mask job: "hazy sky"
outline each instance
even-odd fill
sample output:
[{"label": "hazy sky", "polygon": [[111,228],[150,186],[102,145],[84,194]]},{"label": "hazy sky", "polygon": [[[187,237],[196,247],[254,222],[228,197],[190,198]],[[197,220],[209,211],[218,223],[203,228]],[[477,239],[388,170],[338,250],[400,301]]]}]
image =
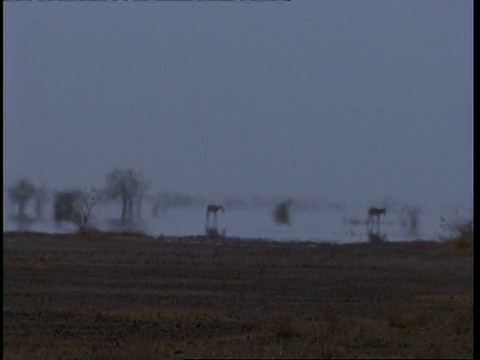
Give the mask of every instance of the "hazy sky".
[{"label": "hazy sky", "polygon": [[419,204],[430,202],[465,202],[473,198],[473,1],[320,1],[296,0],[269,2],[39,2],[4,2],[4,173],[7,186],[24,175],[39,183],[46,181],[49,187],[104,185],[106,173],[116,167],[132,167],[142,170],[152,192],[177,191],[205,197],[222,197],[228,195],[284,195],[354,201],[374,201],[389,197]]}]

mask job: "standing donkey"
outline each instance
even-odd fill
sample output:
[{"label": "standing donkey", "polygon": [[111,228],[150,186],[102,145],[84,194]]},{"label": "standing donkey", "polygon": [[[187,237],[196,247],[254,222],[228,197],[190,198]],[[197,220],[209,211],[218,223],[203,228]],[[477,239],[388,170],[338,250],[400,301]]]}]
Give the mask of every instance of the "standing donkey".
[{"label": "standing donkey", "polygon": [[380,216],[382,215],[386,215],[386,208],[382,208],[370,207],[368,210],[367,226],[368,225],[374,222],[374,217],[378,218],[377,219],[377,224],[381,223],[380,222]]}]

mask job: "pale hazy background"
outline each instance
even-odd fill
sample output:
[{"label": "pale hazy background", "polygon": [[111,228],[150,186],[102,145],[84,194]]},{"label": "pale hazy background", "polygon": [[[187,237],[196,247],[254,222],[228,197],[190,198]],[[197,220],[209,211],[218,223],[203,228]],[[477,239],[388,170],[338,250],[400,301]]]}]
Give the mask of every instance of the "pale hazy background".
[{"label": "pale hazy background", "polygon": [[[431,227],[438,222],[437,214],[473,204],[473,1],[301,1],[241,2],[4,2],[4,189],[23,176],[54,189],[76,186],[104,186],[106,174],[114,168],[132,167],[142,171],[150,192],[174,191],[210,199],[261,196],[323,199],[344,204],[352,214],[337,217],[339,222],[349,215],[363,217],[367,206],[383,203],[388,199],[421,207]],[[168,227],[168,218],[155,226],[157,234]],[[238,219],[239,233],[243,223]]]}]

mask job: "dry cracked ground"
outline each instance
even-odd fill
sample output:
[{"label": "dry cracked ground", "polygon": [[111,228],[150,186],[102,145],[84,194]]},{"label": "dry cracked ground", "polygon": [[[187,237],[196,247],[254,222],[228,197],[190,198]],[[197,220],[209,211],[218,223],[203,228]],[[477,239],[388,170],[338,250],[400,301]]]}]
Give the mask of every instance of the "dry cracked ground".
[{"label": "dry cracked ground", "polygon": [[473,358],[473,255],[471,251],[450,249],[443,244],[430,241],[349,244],[309,243],[285,243],[254,240],[228,239],[213,241],[200,237],[166,238],[156,239],[136,234],[97,233],[85,236],[69,234],[4,233],[3,331],[4,359],[145,359],[180,358]]}]

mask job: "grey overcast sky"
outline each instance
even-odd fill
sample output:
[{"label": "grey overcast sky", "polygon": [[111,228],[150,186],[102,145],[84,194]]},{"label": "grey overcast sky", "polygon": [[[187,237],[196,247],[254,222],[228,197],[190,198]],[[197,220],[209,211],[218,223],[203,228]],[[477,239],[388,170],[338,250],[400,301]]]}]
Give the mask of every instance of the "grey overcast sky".
[{"label": "grey overcast sky", "polygon": [[273,195],[335,199],[342,201],[370,201],[387,197],[413,203],[470,202],[473,195],[473,1],[322,1],[296,0],[263,2],[240,1],[226,2],[4,2],[4,171],[6,187],[22,176],[52,187],[104,185],[106,173],[115,168],[133,167],[142,170],[152,192],[177,191],[207,197]]}]

